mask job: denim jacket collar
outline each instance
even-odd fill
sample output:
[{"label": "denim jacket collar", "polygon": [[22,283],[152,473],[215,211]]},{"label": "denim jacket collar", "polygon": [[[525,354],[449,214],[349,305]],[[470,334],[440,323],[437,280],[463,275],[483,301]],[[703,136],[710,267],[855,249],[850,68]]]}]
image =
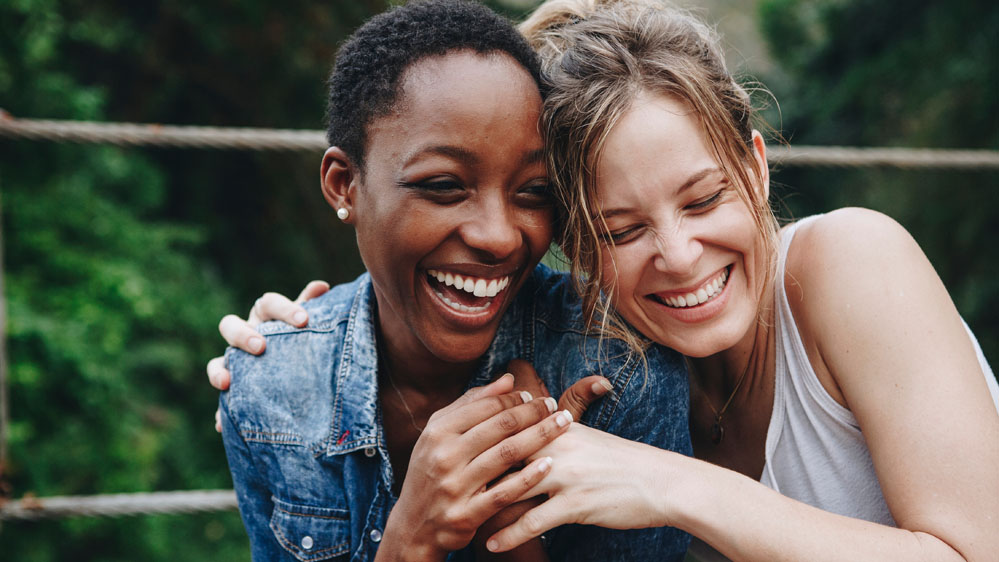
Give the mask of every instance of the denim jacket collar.
[{"label": "denim jacket collar", "polygon": [[334,403],[332,429],[326,448],[327,456],[345,453],[368,447],[376,447],[379,443],[380,426],[378,408],[378,357],[374,309],[375,299],[370,277],[365,273],[357,286],[347,323],[346,333],[336,376],[336,385],[341,391],[337,392]]},{"label": "denim jacket collar", "polygon": [[[378,358],[375,296],[370,277],[365,273],[359,280],[347,321],[346,334],[336,375],[336,387],[342,390],[335,396],[333,422],[325,452],[327,456],[351,452],[362,448],[378,446],[381,429],[378,393]],[[497,375],[507,362],[516,357],[533,359],[523,351],[532,347],[525,339],[531,334],[521,326],[525,319],[522,307],[511,306],[501,321],[496,337],[481,360],[475,374],[470,378],[467,388],[484,385]]]}]

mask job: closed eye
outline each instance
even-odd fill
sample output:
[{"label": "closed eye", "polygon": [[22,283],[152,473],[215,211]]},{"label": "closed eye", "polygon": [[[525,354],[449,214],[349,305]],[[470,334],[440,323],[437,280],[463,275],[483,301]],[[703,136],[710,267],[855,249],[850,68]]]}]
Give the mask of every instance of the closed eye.
[{"label": "closed eye", "polygon": [[700,210],[705,210],[711,207],[720,200],[725,190],[724,188],[706,198],[695,202],[685,207],[689,210],[699,211]]},{"label": "closed eye", "polygon": [[463,189],[463,185],[455,180],[447,178],[442,178],[411,182],[399,182],[400,187],[425,191],[438,192],[454,191]]},{"label": "closed eye", "polygon": [[625,244],[635,239],[643,231],[644,227],[643,225],[636,225],[609,232],[601,233],[601,238],[604,243],[612,243],[615,245]]}]

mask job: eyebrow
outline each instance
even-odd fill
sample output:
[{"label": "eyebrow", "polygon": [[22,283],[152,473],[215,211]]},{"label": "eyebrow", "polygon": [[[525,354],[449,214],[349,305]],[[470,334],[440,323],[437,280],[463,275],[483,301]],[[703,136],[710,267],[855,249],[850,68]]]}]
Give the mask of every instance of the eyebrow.
[{"label": "eyebrow", "polygon": [[[477,155],[473,152],[461,147],[449,145],[431,145],[420,149],[413,153],[405,162],[410,163],[427,154],[435,154],[447,157],[455,160],[467,165],[473,165],[478,164],[480,160]],[[527,165],[534,164],[543,160],[544,156],[544,149],[536,149],[525,154],[521,159],[520,165]]]},{"label": "eyebrow", "polygon": [[423,156],[429,154],[435,154],[447,157],[467,165],[473,165],[478,163],[479,159],[473,152],[458,146],[446,145],[433,145],[420,148],[406,159],[407,164],[411,163]]},{"label": "eyebrow", "polygon": [[[715,173],[720,173],[721,169],[716,166],[703,169],[689,176],[676,190],[676,194],[679,195],[700,182],[709,176]],[[615,208],[605,211],[601,211],[600,216],[604,221],[612,217],[632,212],[631,208],[622,207],[620,208]]]}]

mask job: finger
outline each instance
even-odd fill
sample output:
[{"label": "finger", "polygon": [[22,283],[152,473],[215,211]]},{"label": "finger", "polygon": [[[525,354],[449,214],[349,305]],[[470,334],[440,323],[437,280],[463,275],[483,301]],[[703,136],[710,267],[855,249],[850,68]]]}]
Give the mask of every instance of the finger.
[{"label": "finger", "polygon": [[472,499],[469,506],[476,520],[484,522],[515,502],[519,501],[520,497],[539,483],[550,472],[553,460],[549,457],[541,457],[496,485],[482,492]]},{"label": "finger", "polygon": [[555,527],[572,522],[561,496],[555,496],[522,515],[516,522],[495,534],[487,540],[486,545],[487,549],[492,552],[504,552],[510,550]]},{"label": "finger", "polygon": [[507,373],[485,386],[471,388],[449,405],[435,412],[434,416],[443,416],[470,403],[485,397],[501,395],[513,391],[514,379],[513,374]]},{"label": "finger", "polygon": [[533,401],[533,397],[525,391],[516,391],[497,396],[489,396],[461,405],[442,415],[435,413],[432,418],[436,430],[443,430],[451,433],[464,434],[486,421],[500,413]]},{"label": "finger", "polygon": [[522,395],[526,402],[507,409],[503,409],[467,430],[461,438],[462,448],[470,453],[469,458],[476,456],[504,439],[521,431],[539,422],[556,411],[556,401],[550,397],[534,399],[527,399],[527,395]]},{"label": "finger", "polygon": [[470,480],[484,484],[496,479],[512,466],[534,454],[568,429],[572,421],[571,414],[566,411],[558,411],[545,419],[497,443],[472,460],[466,469]]},{"label": "finger", "polygon": [[230,372],[226,369],[224,357],[220,356],[210,360],[207,365],[207,374],[211,385],[219,390],[227,390],[230,384]]},{"label": "finger", "polygon": [[274,320],[279,320],[297,327],[302,327],[307,324],[308,316],[304,308],[281,294],[269,292],[258,298],[251,310],[248,320],[249,326],[254,327],[265,321]]},{"label": "finger", "polygon": [[313,280],[306,285],[306,286],[300,293],[296,299],[295,302],[300,304],[306,301],[318,297],[330,290],[330,286],[327,282],[319,280]]},{"label": "finger", "polygon": [[215,413],[215,430],[219,433],[221,433],[222,429],[220,415],[220,411],[218,408]]},{"label": "finger", "polygon": [[575,419],[580,419],[583,414],[593,402],[613,389],[611,383],[604,376],[594,375],[581,379],[568,388],[561,396],[558,403],[558,409],[570,411]]},{"label": "finger", "polygon": [[245,321],[237,316],[233,315],[227,315],[220,321],[219,328],[219,332],[229,345],[243,350],[253,354],[259,354],[263,352],[266,346],[264,338]]},{"label": "finger", "polygon": [[537,374],[536,371],[530,363],[522,359],[513,359],[507,365],[507,371],[511,373],[515,376],[515,390],[525,390],[537,397],[543,397],[551,395],[544,383]]}]

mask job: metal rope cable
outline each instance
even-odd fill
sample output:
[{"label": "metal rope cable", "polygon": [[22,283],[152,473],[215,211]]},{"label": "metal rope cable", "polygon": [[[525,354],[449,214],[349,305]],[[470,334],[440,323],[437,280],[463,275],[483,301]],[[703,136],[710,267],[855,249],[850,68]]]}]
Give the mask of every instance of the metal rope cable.
[{"label": "metal rope cable", "polygon": [[[106,143],[119,145],[254,150],[321,151],[327,147],[323,131],[249,128],[227,128],[146,124],[23,119],[0,112],[0,137],[15,139],[45,140],[86,143]],[[999,150],[962,150],[817,146],[775,146],[770,149],[771,161],[781,167],[832,166],[842,167],[875,166],[889,166],[914,169],[999,169]]]},{"label": "metal rope cable", "polygon": [[25,497],[19,500],[0,503],[0,520],[34,520],[69,517],[117,516],[147,514],[176,514],[228,510],[237,509],[236,496],[234,490],[200,490],[196,491],[182,491],[122,494],[109,494],[90,496],[54,496],[43,498]]}]

